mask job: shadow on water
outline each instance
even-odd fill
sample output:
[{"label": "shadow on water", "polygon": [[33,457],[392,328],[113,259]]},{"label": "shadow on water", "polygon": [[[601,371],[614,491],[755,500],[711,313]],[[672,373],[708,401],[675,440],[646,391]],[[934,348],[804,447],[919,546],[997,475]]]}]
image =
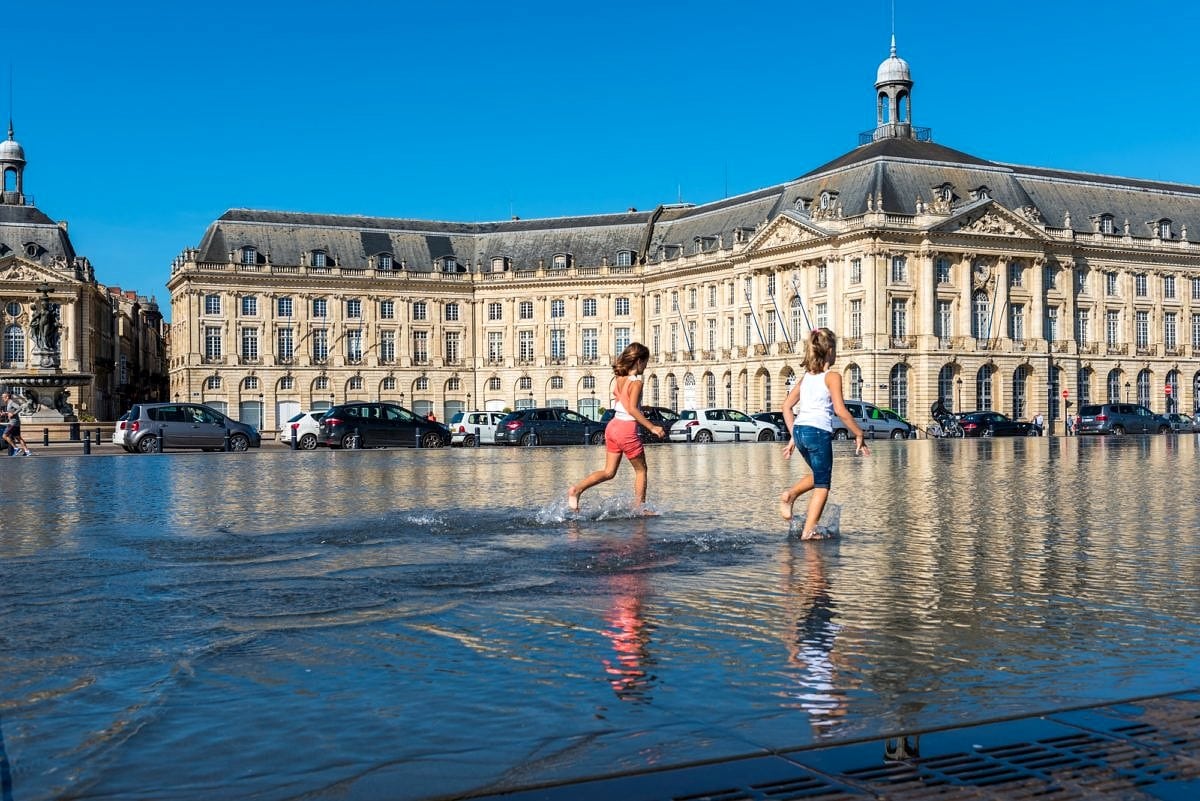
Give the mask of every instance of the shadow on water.
[{"label": "shadow on water", "polygon": [[423,798],[950,725],[1190,687],[1200,666],[1200,514],[1195,437],[877,442],[866,459],[837,444],[832,501],[842,509],[835,539],[801,543],[777,515],[777,494],[801,473],[774,445],[661,446],[649,448],[651,518],[630,515],[631,471],[589,492],[578,515],[565,510],[566,485],[599,465],[600,450],[586,448],[491,449],[12,460],[7,479],[41,490],[9,497],[0,555],[5,740],[0,738],[0,800],[140,796],[187,798],[216,791],[272,799],[337,792],[347,797]]}]

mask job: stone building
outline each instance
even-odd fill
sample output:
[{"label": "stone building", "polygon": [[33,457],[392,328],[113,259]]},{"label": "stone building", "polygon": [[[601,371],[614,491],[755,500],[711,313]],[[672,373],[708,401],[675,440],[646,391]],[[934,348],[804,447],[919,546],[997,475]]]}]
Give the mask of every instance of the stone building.
[{"label": "stone building", "polygon": [[1052,425],[1079,404],[1128,398],[1160,411],[1195,408],[1200,378],[1200,251],[1187,232],[1200,230],[1200,187],[1015,165],[980,158],[933,142],[929,130],[912,124],[913,79],[893,43],[874,84],[875,126],[848,152],[792,181],[715,202],[573,218],[464,223],[232,210],[211,224],[198,247],[184,250],[172,268],[172,397],[205,401],[271,428],[292,411],[353,399],[389,399],[445,417],[464,407],[506,408],[559,404],[593,415],[610,402],[611,360],[630,340],[645,341],[654,355],[646,379],[645,402],[675,407],[730,406],[752,411],[778,408],[799,365],[798,348],[812,326],[830,326],[841,336],[839,362],[850,395],[894,408],[922,426],[939,396],[956,409],[995,409],[1022,419],[1043,413]]},{"label": "stone building", "polygon": [[[133,401],[156,399],[165,395],[166,369],[162,317],[154,300],[98,284],[90,261],[74,251],[66,222],[55,222],[36,207],[25,191],[25,155],[10,121],[7,140],[0,142],[0,172],[4,181],[0,197],[0,334],[2,341],[0,372],[9,377],[33,370],[32,307],[45,287],[49,300],[56,305],[61,331],[59,339],[60,366],[64,372],[90,374],[91,382],[70,390],[71,413],[86,419],[115,420]],[[12,379],[6,387],[21,394],[22,384]]]}]

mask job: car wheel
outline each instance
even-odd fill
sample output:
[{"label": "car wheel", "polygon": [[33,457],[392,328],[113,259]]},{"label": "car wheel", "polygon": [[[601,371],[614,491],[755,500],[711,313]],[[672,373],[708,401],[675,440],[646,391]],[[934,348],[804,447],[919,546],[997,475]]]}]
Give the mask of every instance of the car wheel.
[{"label": "car wheel", "polygon": [[761,442],[768,441],[774,441],[777,436],[770,431],[766,430],[761,430],[758,435],[757,440]]},{"label": "car wheel", "polygon": [[446,444],[441,435],[436,432],[427,432],[420,438],[420,444],[422,448],[437,448],[442,447]]},{"label": "car wheel", "polygon": [[231,451],[236,452],[244,452],[248,450],[249,446],[249,438],[242,434],[235,434],[229,438],[229,446]]},{"label": "car wheel", "polygon": [[467,435],[464,439],[462,443],[463,447],[474,447],[476,442],[474,435]]},{"label": "car wheel", "polygon": [[138,453],[155,453],[159,451],[158,442],[158,438],[152,435],[147,435],[137,442],[135,447]]},{"label": "car wheel", "polygon": [[341,447],[347,449],[362,448],[361,438],[356,442],[355,434],[351,433],[347,433],[342,436],[340,443]]},{"label": "car wheel", "polygon": [[1119,425],[1114,425],[1111,432],[1115,435],[1121,435],[1125,434],[1125,430],[1123,426]]},{"label": "car wheel", "polygon": [[316,436],[310,433],[302,436],[298,441],[297,445],[300,450],[312,450],[316,449],[318,444]]},{"label": "car wheel", "polygon": [[695,442],[702,443],[710,443],[713,441],[713,437],[712,433],[706,430],[701,430],[693,438]]},{"label": "car wheel", "polygon": [[834,433],[833,438],[836,440],[840,440],[844,441],[849,439],[849,435],[847,430],[843,429],[837,429]]},{"label": "car wheel", "polygon": [[891,438],[897,440],[905,438],[905,433],[900,430],[895,430],[890,434]]},{"label": "car wheel", "polygon": [[524,433],[519,440],[519,444],[523,446],[531,446],[536,444],[536,435],[532,432]]},{"label": "car wheel", "polygon": [[994,430],[990,427],[983,430],[980,435],[982,437],[989,437],[989,438],[994,436]]},{"label": "car wheel", "polygon": [[1158,434],[1165,434],[1170,432],[1171,430],[1169,426],[1161,426],[1158,430]]},{"label": "car wheel", "polygon": [[599,445],[604,444],[605,438],[604,432],[596,432],[590,435],[590,444],[595,445]]}]

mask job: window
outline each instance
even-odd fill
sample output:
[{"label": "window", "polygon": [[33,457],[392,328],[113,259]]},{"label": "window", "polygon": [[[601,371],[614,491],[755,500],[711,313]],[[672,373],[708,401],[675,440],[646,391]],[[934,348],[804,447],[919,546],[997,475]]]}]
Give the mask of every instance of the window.
[{"label": "window", "polygon": [[257,252],[254,247],[246,246],[241,249],[241,263],[244,265],[253,265],[257,264]]},{"label": "window", "polygon": [[768,310],[766,314],[766,336],[767,344],[774,344],[776,340],[776,318],[773,310]]},{"label": "window", "polygon": [[708,295],[707,304],[708,308],[716,308],[717,304],[717,287],[715,284],[708,287]]},{"label": "window", "polygon": [[[776,285],[776,275],[773,273],[767,276],[767,296],[770,297],[775,295]],[[694,308],[694,302],[691,307]]]},{"label": "window", "polygon": [[531,363],[534,358],[534,332],[531,330],[520,330],[518,333],[518,358],[523,363]]},{"label": "window", "polygon": [[328,318],[328,306],[326,298],[317,298],[312,300],[312,317],[320,319]]},{"label": "window", "polygon": [[849,365],[846,369],[845,373],[849,390],[849,398],[856,400],[862,400],[863,381],[861,368],[856,365]]},{"label": "window", "polygon": [[451,322],[457,322],[460,318],[460,305],[456,302],[451,302],[446,304],[445,309],[445,320]]},{"label": "window", "polygon": [[552,319],[565,318],[565,301],[561,299],[556,299],[551,301],[550,308],[550,315]]},{"label": "window", "polygon": [[660,326],[656,325],[652,327],[651,345],[650,347],[652,355],[661,352],[661,331]]},{"label": "window", "polygon": [[908,399],[908,367],[903,364],[897,364],[892,368],[889,378],[889,399],[891,407],[902,417],[906,417],[908,413],[907,405]]},{"label": "window", "polygon": [[550,380],[550,388],[554,390],[562,390],[564,383],[562,376],[552,376]]},{"label": "window", "polygon": [[207,315],[219,315],[221,312],[221,299],[219,295],[206,295],[204,299],[204,313]]},{"label": "window", "polygon": [[825,301],[820,303],[816,304],[816,327],[821,328],[828,327],[828,305]]},{"label": "window", "polygon": [[[850,300],[849,323],[849,336],[854,339],[860,339],[862,336],[862,311],[863,301],[859,299]],[[803,336],[798,336],[796,341],[803,341]]]},{"label": "window", "polygon": [[345,333],[346,353],[347,360],[352,364],[361,362],[362,358],[362,330],[350,330]]},{"label": "window", "polygon": [[394,260],[392,254],[387,253],[379,254],[378,261],[378,270],[386,272],[391,272],[394,268]]},{"label": "window", "polygon": [[1091,401],[1091,395],[1090,391],[1091,383],[1091,370],[1087,368],[1080,368],[1077,373],[1076,397],[1078,406],[1090,405]]},{"label": "window", "polygon": [[327,376],[320,376],[315,379],[314,389],[321,390],[325,390],[329,389],[329,380]]},{"label": "window", "polygon": [[582,356],[584,360],[596,360],[598,357],[598,329],[592,328],[584,328],[582,331]]},{"label": "window", "polygon": [[222,355],[222,345],[221,328],[216,326],[205,327],[205,357],[209,359],[219,359]]},{"label": "window", "polygon": [[1164,219],[1158,222],[1156,231],[1159,238],[1166,240],[1172,239],[1172,221]]},{"label": "window", "polygon": [[389,376],[384,378],[381,383],[381,390],[386,391],[395,391],[397,382],[394,377]]},{"label": "window", "polygon": [[1144,348],[1148,346],[1148,312],[1144,311],[1137,311],[1135,314],[1135,345],[1139,348]]},{"label": "window", "polygon": [[1087,294],[1087,279],[1088,271],[1084,268],[1080,267],[1075,271],[1076,281],[1076,287],[1078,292],[1082,294]]},{"label": "window", "polygon": [[355,298],[346,300],[346,316],[350,319],[358,319],[362,317],[362,300]]},{"label": "window", "polygon": [[521,301],[518,305],[518,318],[521,320],[529,320],[533,319],[533,305],[532,301]]},{"label": "window", "polygon": [[1059,309],[1056,307],[1047,307],[1046,312],[1046,316],[1044,338],[1051,342],[1059,340],[1059,330],[1058,326],[1059,316]]},{"label": "window", "polygon": [[293,317],[293,301],[291,297],[279,297],[277,300],[277,317],[285,319]]},{"label": "window", "polygon": [[984,366],[978,372],[976,378],[976,389],[977,403],[976,408],[982,410],[990,410],[992,407],[992,368],[988,366]]},{"label": "window", "polygon": [[1176,313],[1171,312],[1164,315],[1164,347],[1170,349],[1175,349],[1177,346],[1177,317]]},{"label": "window", "polygon": [[412,356],[414,364],[426,364],[429,362],[428,341],[428,331],[412,331],[412,341],[413,345]]},{"label": "window", "polygon": [[327,265],[327,256],[326,252],[319,250],[311,251],[311,256],[312,266],[316,268],[325,268]]},{"label": "window", "polygon": [[628,316],[630,313],[630,299],[627,297],[619,297],[614,300],[614,313],[618,316]]},{"label": "window", "polygon": [[292,360],[294,356],[294,337],[292,328],[280,328],[277,332],[277,355],[280,360]]},{"label": "window", "polygon": [[503,272],[508,270],[510,266],[510,260],[508,257],[500,256],[496,256],[491,258],[491,272]]},{"label": "window", "polygon": [[1191,300],[1200,300],[1200,278],[1190,278],[1191,292]]},{"label": "window", "polygon": [[616,327],[614,330],[614,352],[619,354],[627,348],[631,342],[631,329],[627,327]]},{"label": "window", "polygon": [[951,266],[949,260],[943,257],[940,257],[935,260],[935,272],[937,284],[947,284],[951,283]]},{"label": "window", "polygon": [[490,302],[487,307],[488,321],[497,321],[502,320],[502,304],[498,302]]},{"label": "window", "polygon": [[1075,332],[1076,342],[1081,345],[1086,345],[1089,341],[1089,311],[1085,309],[1077,309],[1075,313]]},{"label": "window", "polygon": [[892,320],[892,336],[899,338],[907,337],[907,318],[906,314],[907,304],[905,300],[895,298],[892,302],[891,316]]},{"label": "window", "polygon": [[4,333],[4,361],[9,364],[18,363],[23,363],[25,359],[25,344],[26,340],[24,330],[17,324],[6,326]]},{"label": "window", "polygon": [[1138,297],[1148,297],[1148,287],[1147,276],[1143,273],[1134,275],[1135,283],[1135,295]]},{"label": "window", "polygon": [[429,388],[429,378],[423,376],[416,379],[414,383],[414,389],[417,391],[427,391]]},{"label": "window", "polygon": [[488,378],[488,391],[500,391],[501,387],[501,382],[500,378],[496,377]]},{"label": "window", "polygon": [[1114,234],[1114,217],[1110,214],[1104,214],[1100,216],[1099,223],[1099,229],[1102,234],[1110,235]]},{"label": "window", "polygon": [[457,258],[454,256],[446,256],[441,259],[441,267],[443,272],[452,273],[459,270]]},{"label": "window", "polygon": [[1027,387],[1030,369],[1023,365],[1014,370],[1012,382],[1012,418],[1019,419],[1026,415],[1026,409]]},{"label": "window", "polygon": [[1118,296],[1118,289],[1117,274],[1114,272],[1105,273],[1106,291],[1106,295],[1111,296]]},{"label": "window", "polygon": [[1113,348],[1119,344],[1120,328],[1120,312],[1117,310],[1107,310],[1105,317],[1106,345]]},{"label": "window", "polygon": [[653,308],[655,316],[661,314],[661,295],[656,293],[653,297]]},{"label": "window", "polygon": [[393,330],[382,330],[379,335],[379,355],[382,362],[390,364],[396,362],[396,332]]},{"label": "window", "polygon": [[1191,316],[1191,344],[1194,349],[1200,349],[1200,314],[1194,312]]},{"label": "window", "polygon": [[633,251],[626,250],[622,250],[617,252],[617,266],[624,267],[632,266],[633,262]]},{"label": "window", "polygon": [[988,339],[990,333],[989,310],[990,305],[986,293],[981,290],[974,293],[972,301],[971,336],[977,339]]},{"label": "window", "polygon": [[504,357],[503,338],[503,331],[488,331],[488,360],[490,363],[497,364],[502,362]]},{"label": "window", "polygon": [[1043,277],[1044,289],[1049,290],[1057,289],[1057,276],[1058,272],[1057,268],[1049,265],[1043,266]]},{"label": "window", "polygon": [[735,300],[735,285],[733,281],[731,281],[726,284],[727,290],[727,304],[730,305],[734,304]]},{"label": "window", "polygon": [[1176,283],[1175,276],[1171,275],[1163,276],[1163,295],[1165,299],[1175,299],[1176,295]]},{"label": "window", "polygon": [[257,296],[242,296],[242,316],[257,316],[258,312]]},{"label": "window", "polygon": [[748,347],[753,344],[752,335],[752,315],[746,312],[743,316],[744,339],[743,340],[744,346]]},{"label": "window", "polygon": [[[694,310],[697,308],[698,300],[698,292],[697,288],[693,287],[688,289],[689,306],[689,310]],[[773,290],[774,276],[770,276],[771,280],[770,282]]]},{"label": "window", "polygon": [[392,300],[385,300],[380,302],[380,319],[387,320],[395,319],[395,302]]},{"label": "window", "polygon": [[363,387],[363,380],[361,376],[351,376],[348,382],[347,389],[353,391],[361,391]]},{"label": "window", "polygon": [[1009,337],[1015,341],[1021,341],[1024,337],[1024,308],[1022,304],[1012,304],[1010,314],[1010,326]]},{"label": "window", "polygon": [[679,309],[678,291],[671,291],[671,311],[676,313]]},{"label": "window", "polygon": [[828,285],[828,269],[826,264],[823,263],[817,266],[817,289],[826,289]]},{"label": "window", "polygon": [[219,376],[211,376],[205,379],[205,390],[219,390],[222,386],[222,378]]},{"label": "window", "polygon": [[706,350],[712,351],[716,349],[716,319],[708,319],[706,322]]},{"label": "window", "polygon": [[585,298],[582,305],[584,317],[593,317],[597,316],[597,300],[594,298]]},{"label": "window", "polygon": [[934,322],[935,328],[934,334],[944,343],[953,336],[953,329],[952,302],[947,300],[937,300],[936,306]]},{"label": "window", "polygon": [[1023,284],[1023,276],[1024,270],[1020,262],[1013,262],[1009,264],[1009,287],[1021,287]]},{"label": "window", "polygon": [[552,329],[550,332],[550,356],[552,360],[559,362],[566,360],[566,331],[562,329]]},{"label": "window", "polygon": [[279,378],[279,390],[294,390],[294,378],[290,375]]},{"label": "window", "polygon": [[893,256],[891,264],[891,280],[895,283],[902,283],[907,282],[907,265],[905,256]]},{"label": "window", "polygon": [[257,360],[259,356],[259,347],[258,328],[246,327],[241,329],[241,355],[244,360]]},{"label": "window", "polygon": [[426,301],[414,301],[412,304],[412,319],[415,321],[426,321],[428,318],[428,309]]},{"label": "window", "polygon": [[1108,402],[1113,403],[1120,402],[1121,386],[1121,374],[1119,369],[1114,369],[1109,372],[1106,384],[1107,388]]},{"label": "window", "polygon": [[570,266],[570,258],[569,254],[555,254],[552,259],[552,269],[565,269]]},{"label": "window", "polygon": [[861,283],[862,277],[862,260],[859,258],[851,259],[850,266],[849,284],[854,285]]},{"label": "window", "polygon": [[804,310],[802,304],[801,299],[798,295],[793,297],[790,303],[790,319],[792,335],[792,341],[796,343],[801,343],[806,335],[804,323]]},{"label": "window", "polygon": [[322,364],[328,360],[328,331],[325,329],[316,329],[311,332],[312,352],[312,356],[315,363]]}]

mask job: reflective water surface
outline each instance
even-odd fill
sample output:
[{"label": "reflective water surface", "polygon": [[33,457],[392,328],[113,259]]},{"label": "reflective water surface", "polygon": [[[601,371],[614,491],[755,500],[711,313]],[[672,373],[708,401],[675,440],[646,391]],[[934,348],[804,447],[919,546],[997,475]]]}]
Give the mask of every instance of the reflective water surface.
[{"label": "reflective water surface", "polygon": [[652,519],[629,518],[630,472],[586,494],[581,516],[564,514],[566,484],[603,463],[599,448],[287,453],[0,460],[5,498],[0,564],[0,784],[4,799],[430,798],[948,725],[1195,687],[1200,666],[1200,517],[1196,438],[877,442],[867,459],[838,451],[832,500],[841,505],[840,538],[800,543],[776,515],[776,495],[801,469],[781,459],[776,445],[661,446],[650,449]]}]

